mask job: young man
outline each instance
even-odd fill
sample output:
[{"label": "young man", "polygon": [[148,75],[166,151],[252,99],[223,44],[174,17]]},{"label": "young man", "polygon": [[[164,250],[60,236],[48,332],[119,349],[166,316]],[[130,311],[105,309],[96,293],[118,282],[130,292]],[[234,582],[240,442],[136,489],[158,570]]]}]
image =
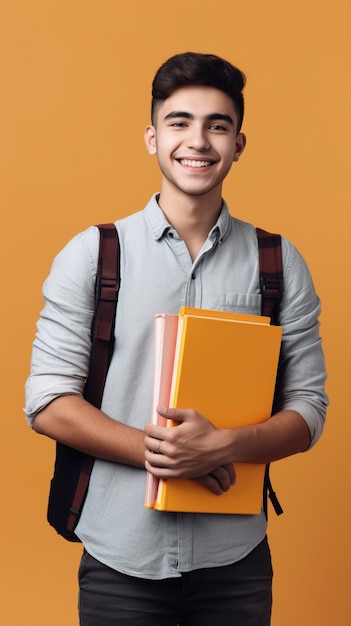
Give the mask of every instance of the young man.
[{"label": "young man", "polygon": [[306,264],[291,243],[283,239],[284,293],[279,320],[284,328],[275,411],[271,419],[261,425],[225,430],[217,429],[193,407],[176,410],[160,408],[160,414],[178,420],[177,429],[165,429],[150,424],[153,366],[153,316],[160,312],[177,313],[181,305],[260,314],[261,298],[259,288],[257,241],[254,227],[230,216],[222,195],[222,182],[244,151],[246,140],[242,131],[244,74],[217,56],[189,53],[173,56],[158,70],[153,83],[152,123],[144,132],[148,153],[157,156],[162,176],[160,193],[152,197],[144,210],[116,222],[121,244],[121,280],[116,327],[116,346],[108,373],[101,412],[81,397],[88,368],[99,232],[93,227],[75,237],[56,258],[44,288],[45,305],[34,344],[31,375],[27,383],[27,418],[36,431],[96,456],[85,506],[76,530],[85,547],[79,571],[81,626],[110,626],[117,624],[164,626],[210,625],[267,626],[270,622],[272,572],[264,514],[248,516],[162,513],[144,508],[145,468],[158,477],[198,479],[218,495],[233,487],[235,462],[265,463],[309,449],[322,433],[327,402],[324,390],[325,370],[318,329],[319,303]]}]

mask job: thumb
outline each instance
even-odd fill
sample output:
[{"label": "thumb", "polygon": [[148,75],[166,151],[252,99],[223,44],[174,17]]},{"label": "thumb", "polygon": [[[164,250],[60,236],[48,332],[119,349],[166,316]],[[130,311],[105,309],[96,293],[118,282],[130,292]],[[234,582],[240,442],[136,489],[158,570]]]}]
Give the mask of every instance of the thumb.
[{"label": "thumb", "polygon": [[166,407],[160,406],[161,407],[157,407],[157,413],[166,419],[173,420],[173,421],[182,422],[186,420],[187,415],[186,411],[182,409],[178,409],[170,407]]}]

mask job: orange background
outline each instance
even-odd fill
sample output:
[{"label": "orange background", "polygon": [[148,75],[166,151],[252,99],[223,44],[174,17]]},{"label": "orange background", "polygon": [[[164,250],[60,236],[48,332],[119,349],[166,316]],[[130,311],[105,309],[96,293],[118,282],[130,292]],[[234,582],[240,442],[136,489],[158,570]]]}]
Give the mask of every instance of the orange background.
[{"label": "orange background", "polygon": [[158,164],[145,153],[142,129],[149,121],[150,84],[157,67],[172,54],[189,49],[220,54],[241,67],[247,74],[245,131],[248,137],[247,151],[226,182],[224,194],[235,216],[282,233],[296,243],[310,265],[323,304],[322,331],[329,374],[328,387],[331,403],[325,435],[311,453],[276,463],[272,471],[286,513],[278,519],[271,512],[269,533],[275,567],[273,626],[330,626],[350,623],[350,474],[349,363],[350,213],[349,157],[350,147],[350,38],[351,12],[349,0],[233,0],[169,3],[163,1],[73,0],[0,0],[1,81],[0,120],[2,236],[2,327],[1,392],[2,404],[1,469],[1,618],[3,625],[76,626],[76,573],[81,547],[64,542],[46,523],[46,501],[53,460],[53,443],[32,433],[26,426],[22,411],[24,382],[27,376],[36,320],[42,305],[40,289],[55,254],[71,236],[93,223],[112,220],[141,208],[159,185]]}]

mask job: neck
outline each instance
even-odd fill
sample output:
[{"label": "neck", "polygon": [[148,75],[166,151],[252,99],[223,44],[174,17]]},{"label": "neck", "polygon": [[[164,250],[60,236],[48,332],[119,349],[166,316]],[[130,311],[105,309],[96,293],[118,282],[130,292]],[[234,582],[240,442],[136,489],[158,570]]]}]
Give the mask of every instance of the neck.
[{"label": "neck", "polygon": [[192,196],[174,193],[175,194],[164,193],[161,191],[158,202],[170,223],[184,241],[193,260],[195,259],[205,241],[210,231],[217,221],[221,209],[222,199],[220,193],[207,194],[203,196]]}]

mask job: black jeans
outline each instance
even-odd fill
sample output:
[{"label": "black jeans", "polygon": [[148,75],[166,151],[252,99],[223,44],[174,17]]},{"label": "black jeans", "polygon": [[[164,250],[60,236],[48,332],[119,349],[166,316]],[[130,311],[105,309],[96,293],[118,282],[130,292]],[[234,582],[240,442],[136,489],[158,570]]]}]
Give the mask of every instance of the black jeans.
[{"label": "black jeans", "polygon": [[79,571],[80,594],[79,599],[80,626],[178,626],[245,626],[269,626],[270,622],[272,597],[272,568],[269,548],[266,538],[245,558],[232,565],[215,568],[209,568],[183,573],[181,577],[156,581],[136,578],[119,573],[102,564],[84,551]]}]

